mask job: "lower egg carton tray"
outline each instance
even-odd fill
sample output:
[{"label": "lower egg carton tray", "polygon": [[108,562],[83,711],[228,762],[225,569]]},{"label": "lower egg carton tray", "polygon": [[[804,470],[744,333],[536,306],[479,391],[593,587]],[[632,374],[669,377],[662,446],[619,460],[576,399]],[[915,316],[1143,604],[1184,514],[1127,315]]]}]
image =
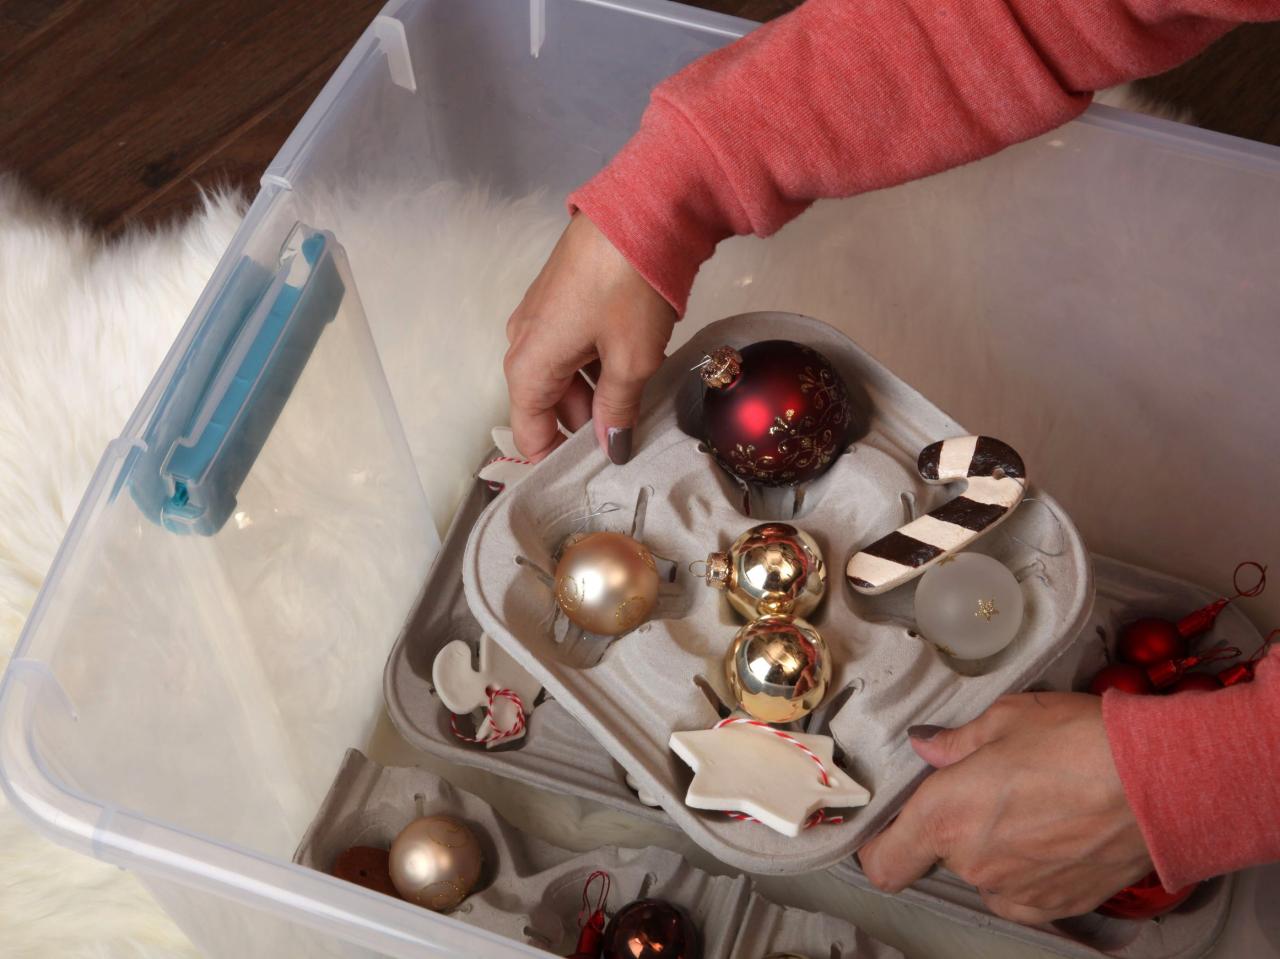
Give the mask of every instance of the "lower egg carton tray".
[{"label": "lower egg carton tray", "polygon": [[596,870],[609,874],[611,889],[605,907],[606,917],[636,899],[657,898],[685,909],[700,933],[702,959],[759,959],[779,952],[814,959],[902,959],[901,953],[873,939],[849,923],[827,915],[776,905],[757,895],[749,878],[711,875],[693,867],[670,850],[602,848],[581,855],[517,831],[482,800],[417,767],[384,767],[349,749],[325,799],[295,853],[294,862],[330,874],[340,853],[356,845],[388,849],[400,830],[419,815],[450,814],[470,826],[480,841],[484,861],[478,886],[450,915],[467,924],[562,957],[575,951],[585,883]]},{"label": "lower egg carton tray", "polygon": [[[657,801],[688,837],[719,860],[751,873],[792,874],[821,870],[847,857],[889,821],[927,770],[903,735],[911,723],[959,724],[976,716],[1001,694],[1024,687],[1049,666],[1086,621],[1093,596],[1089,557],[1074,526],[1027,464],[1034,497],[969,549],[992,556],[1016,574],[1024,609],[1012,644],[979,662],[954,659],[914,634],[914,582],[873,597],[855,592],[842,574],[848,557],[959,493],[927,482],[917,468],[922,449],[969,433],[835,329],[796,314],[756,313],[712,323],[666,360],[646,391],[633,458],[624,466],[610,465],[589,429],[579,431],[479,515],[462,561],[466,601],[479,625],[609,752],[645,796]],[[809,618],[829,645],[833,672],[825,700],[796,731],[827,738],[809,743],[838,747],[837,768],[871,794],[843,784],[831,810],[844,820],[791,834],[685,804],[694,773],[670,746],[673,733],[698,733],[698,749],[715,756],[703,793],[750,789],[794,829],[806,819],[810,770],[801,756],[789,774],[780,770],[766,782],[742,776],[743,762],[724,762],[728,740],[753,758],[779,748],[740,728],[705,735],[734,703],[722,662],[741,621],[689,566],[730,545],[746,528],[767,520],[790,522],[816,539],[829,568],[826,598]],[[749,498],[699,441],[703,386],[691,369],[711,350],[777,339],[795,341],[826,356],[848,386],[857,430],[826,472],[796,493],[749,490]],[[558,612],[550,575],[567,537],[592,530],[627,533],[646,545],[670,573],[648,622],[614,639],[586,635]]]},{"label": "lower egg carton tray", "polygon": [[[423,598],[388,658],[384,686],[389,713],[398,731],[410,745],[427,753],[546,789],[590,799],[648,820],[674,825],[661,809],[642,803],[619,765],[557,701],[546,697],[531,713],[526,737],[493,750],[461,740],[452,732],[450,715],[431,685],[432,662],[446,643],[461,639],[475,649],[482,631],[464,600],[461,577],[462,554],[472,525],[496,495],[478,481],[459,509],[424,588]],[[1138,959],[1194,959],[1207,953],[1220,932],[1230,907],[1231,877],[1224,877],[1205,884],[1180,910],[1157,921],[1131,922],[1091,915],[1040,927],[1025,927],[987,913],[976,891],[954,875],[938,871],[899,895],[904,900],[967,925],[978,925],[1063,956]],[[1148,614],[1179,616],[1210,601],[1215,596],[1199,586],[1097,555],[1092,557],[1096,587],[1095,607],[1087,624],[1052,668],[1031,685],[1036,689],[1079,690],[1105,662],[1105,647],[1125,620]],[[1248,650],[1261,641],[1257,630],[1238,609],[1229,605],[1203,644],[1224,640]],[[865,889],[871,888],[853,860],[849,858],[830,869],[837,879]]]}]

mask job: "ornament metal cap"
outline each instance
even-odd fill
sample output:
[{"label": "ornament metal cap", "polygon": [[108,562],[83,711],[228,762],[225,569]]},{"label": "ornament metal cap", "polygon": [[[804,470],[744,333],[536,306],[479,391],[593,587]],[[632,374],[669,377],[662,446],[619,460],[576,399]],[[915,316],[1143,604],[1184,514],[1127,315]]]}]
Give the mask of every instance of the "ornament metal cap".
[{"label": "ornament metal cap", "polygon": [[707,585],[722,590],[727,589],[732,568],[729,553],[725,552],[713,552],[707,556],[705,578]]},{"label": "ornament metal cap", "polygon": [[742,355],[732,347],[724,346],[712,350],[707,354],[697,368],[704,383],[709,387],[716,389],[724,389],[736,382],[741,373]]}]

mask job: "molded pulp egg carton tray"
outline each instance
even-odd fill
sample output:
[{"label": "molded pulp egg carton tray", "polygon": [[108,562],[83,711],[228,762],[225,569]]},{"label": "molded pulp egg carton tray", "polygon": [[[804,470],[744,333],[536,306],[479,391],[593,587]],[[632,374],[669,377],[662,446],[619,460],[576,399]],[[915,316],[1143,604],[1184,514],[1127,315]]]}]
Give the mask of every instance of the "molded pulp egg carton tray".
[{"label": "molded pulp egg carton tray", "polygon": [[[456,516],[423,593],[432,599],[421,603],[388,660],[386,672],[387,705],[395,725],[410,744],[432,754],[546,788],[586,797],[646,818],[671,824],[663,811],[643,805],[625,783],[623,771],[562,706],[548,698],[531,715],[528,736],[496,751],[461,742],[450,732],[449,713],[430,688],[431,663],[441,647],[459,637],[475,644],[481,631],[462,598],[461,565],[466,539],[475,521],[494,495],[478,481]],[[1113,956],[1128,959],[1195,959],[1209,951],[1227,920],[1233,880],[1229,875],[1207,882],[1178,911],[1154,921],[1132,922],[1090,914],[1039,927],[1026,927],[989,914],[975,889],[951,873],[939,869],[899,894],[899,898],[967,925],[977,925],[1073,959]],[[1096,594],[1092,616],[1068,649],[1032,689],[1079,690],[1105,662],[1104,646],[1113,642],[1121,623],[1143,615],[1180,616],[1211,601],[1217,595],[1187,582],[1094,554]],[[1249,652],[1262,638],[1239,607],[1232,605],[1222,612],[1212,632],[1200,641],[1200,649],[1224,640]],[[872,888],[852,857],[830,868],[834,879],[868,890]]]},{"label": "molded pulp egg carton tray", "polygon": [[415,767],[384,768],[355,750],[349,750],[326,798],[293,857],[296,863],[328,873],[340,853],[356,844],[388,848],[400,830],[418,815],[448,813],[461,819],[474,829],[483,847],[484,865],[479,887],[450,915],[480,929],[561,955],[574,952],[584,884],[593,871],[604,870],[612,879],[606,914],[635,899],[653,897],[674,903],[687,910],[701,934],[704,959],[752,959],[778,952],[837,959],[901,959],[901,954],[836,917],[776,905],[758,896],[747,878],[710,875],[689,865],[678,854],[655,848],[632,850],[606,847],[578,855],[516,830],[477,797],[457,789],[435,775]]},{"label": "molded pulp egg carton tray", "polygon": [[[875,598],[856,595],[843,579],[843,566],[853,552],[957,492],[924,483],[915,468],[919,451],[934,441],[968,432],[839,333],[814,319],[783,313],[753,313],[711,324],[668,359],[648,389],[633,460],[624,466],[610,466],[589,430],[581,430],[478,518],[462,564],[466,597],[475,618],[619,762],[641,793],[656,800],[686,834],[723,862],[757,873],[795,873],[820,869],[846,858],[890,819],[926,770],[903,734],[914,723],[962,724],[1005,692],[1023,688],[1046,669],[1078,632],[1090,611],[1092,588],[1090,559],[1071,521],[1044,491],[976,545],[1008,565],[1021,579],[1027,608],[1019,635],[1008,648],[980,663],[955,663],[913,633],[911,584]],[[709,729],[732,701],[722,674],[722,657],[740,623],[720,596],[688,571],[689,564],[729,545],[744,529],[765,519],[787,519],[812,534],[824,551],[830,575],[827,599],[811,618],[833,649],[834,675],[827,701],[808,721],[807,732],[830,733],[843,754],[843,767],[873,795],[842,824],[808,829],[795,839],[715,811],[696,811],[683,804],[691,773],[667,746],[672,731]],[[698,442],[702,385],[690,370],[709,349],[776,338],[800,341],[827,355],[848,383],[863,430],[846,453],[801,495],[776,491],[751,499]],[[584,635],[558,614],[550,583],[557,550],[570,534],[599,528],[629,532],[670,563],[674,580],[662,592],[650,623],[612,641]],[[1031,462],[1028,479],[1039,484]]]}]

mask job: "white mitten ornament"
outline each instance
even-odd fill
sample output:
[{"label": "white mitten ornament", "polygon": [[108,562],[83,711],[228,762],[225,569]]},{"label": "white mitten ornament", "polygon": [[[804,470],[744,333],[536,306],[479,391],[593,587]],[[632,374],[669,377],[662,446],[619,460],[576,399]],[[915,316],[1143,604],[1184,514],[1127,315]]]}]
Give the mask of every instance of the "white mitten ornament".
[{"label": "white mitten ornament", "polygon": [[440,650],[433,663],[432,678],[437,695],[452,713],[464,715],[483,708],[485,714],[477,729],[474,739],[488,748],[523,737],[534,702],[541,689],[540,684],[486,634],[480,634],[478,667],[473,667],[471,646],[464,640],[453,640]]}]

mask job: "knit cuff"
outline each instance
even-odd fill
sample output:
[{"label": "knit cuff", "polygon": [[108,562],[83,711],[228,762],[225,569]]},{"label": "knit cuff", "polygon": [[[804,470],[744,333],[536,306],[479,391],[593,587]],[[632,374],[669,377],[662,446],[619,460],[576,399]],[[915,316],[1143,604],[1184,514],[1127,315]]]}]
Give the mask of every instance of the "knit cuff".
[{"label": "knit cuff", "polygon": [[1280,806],[1280,676],[1279,651],[1260,663],[1254,682],[1215,691],[1195,691],[1166,696],[1138,696],[1111,690],[1103,696],[1103,715],[1112,754],[1125,791],[1164,887],[1171,892],[1201,879],[1280,858],[1280,828],[1274,814]]}]

